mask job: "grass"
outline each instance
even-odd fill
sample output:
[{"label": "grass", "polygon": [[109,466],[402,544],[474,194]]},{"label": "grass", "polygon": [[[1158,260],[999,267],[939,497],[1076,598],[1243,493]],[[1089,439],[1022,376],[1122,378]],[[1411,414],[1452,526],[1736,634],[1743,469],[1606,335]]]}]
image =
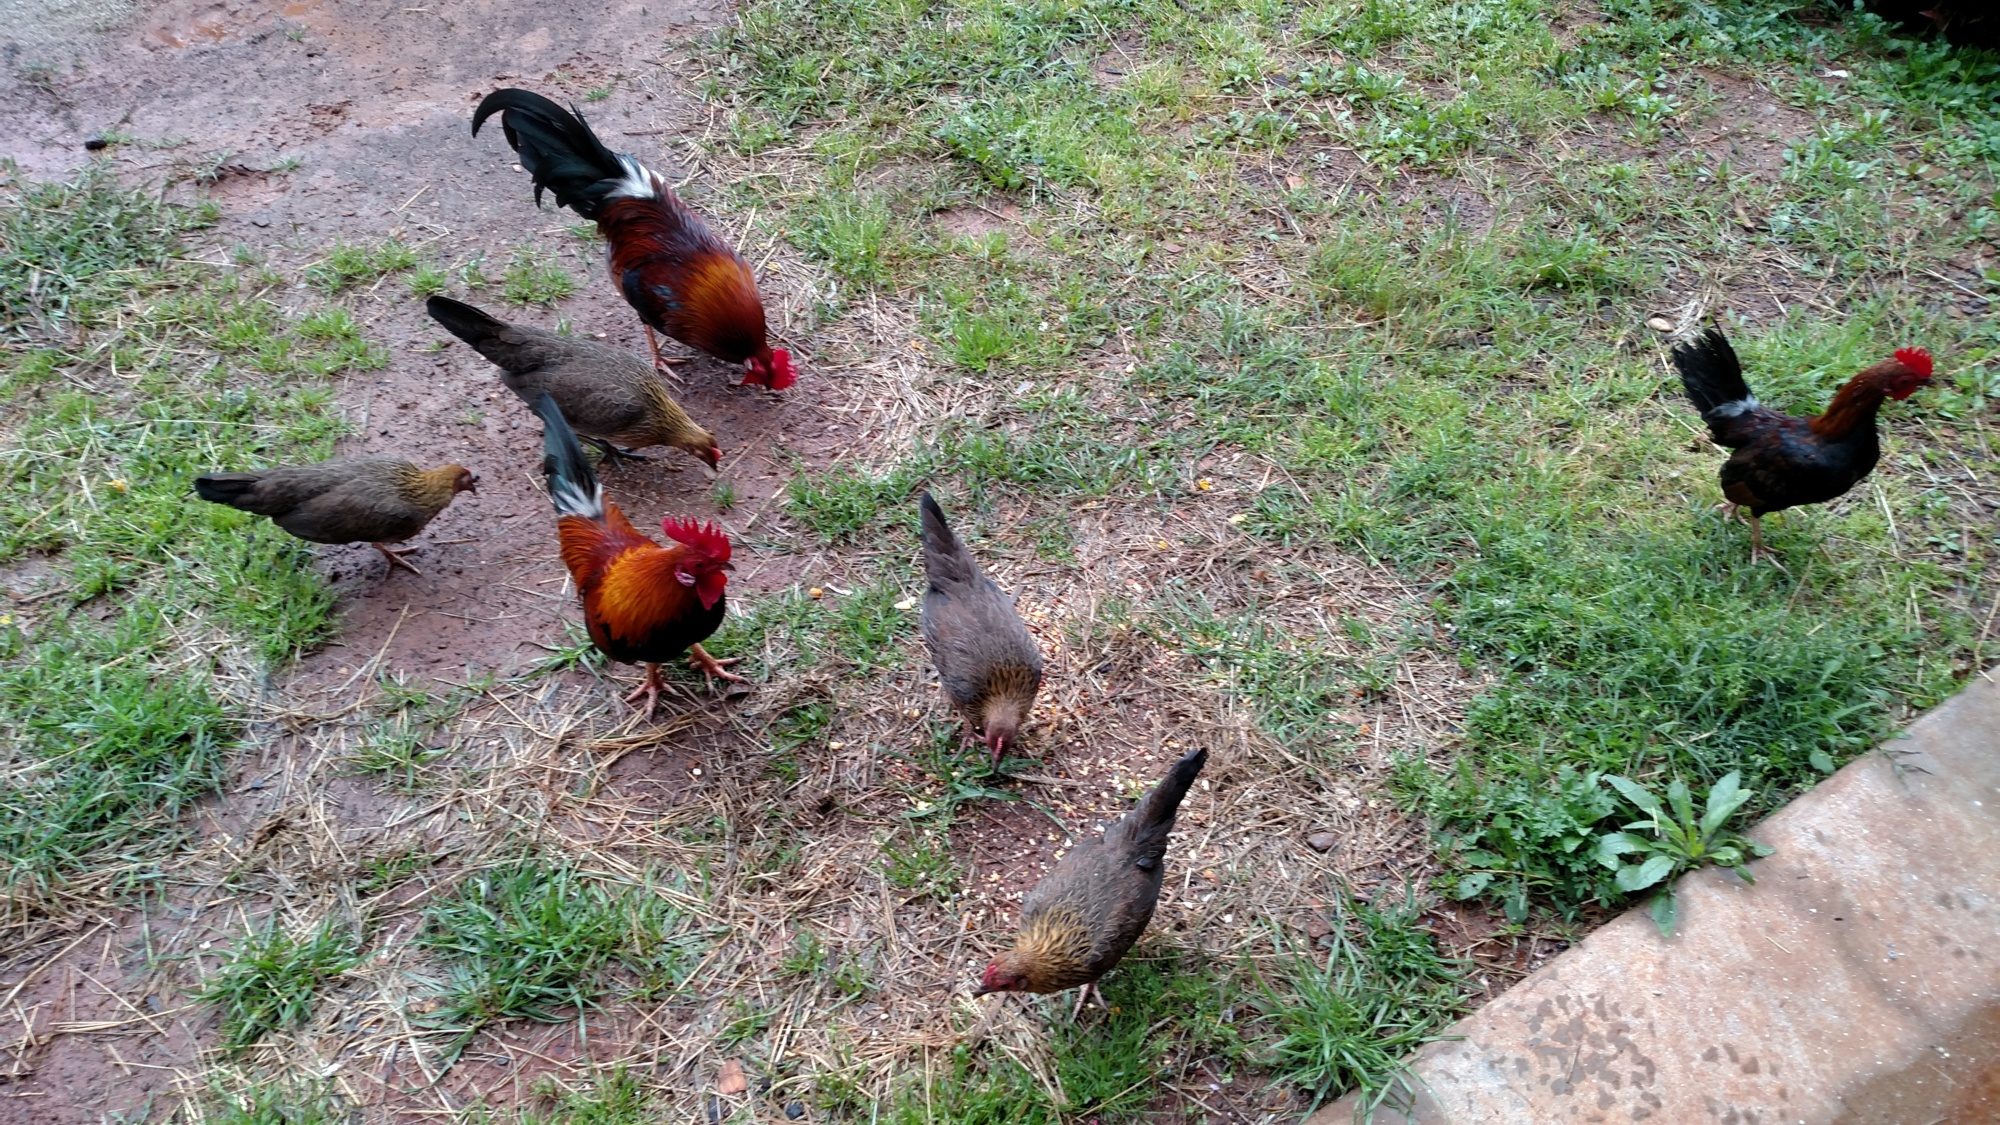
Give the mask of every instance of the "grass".
[{"label": "grass", "polygon": [[629,970],[650,988],[679,987],[697,959],[698,949],[683,933],[683,919],[661,899],[638,887],[612,887],[569,866],[526,861],[475,874],[456,894],[431,909],[418,943],[437,957],[445,973],[437,992],[436,1022],[455,1031],[461,1045],[488,1022],[520,1018],[552,1023],[593,1007],[607,985],[602,973],[615,966]]},{"label": "grass", "polygon": [[[0,630],[0,717],[14,733],[5,755],[16,780],[0,814],[7,900],[16,911],[64,897],[102,874],[125,884],[145,877],[128,860],[154,854],[176,835],[179,814],[221,784],[242,720],[228,703],[232,682],[317,643],[335,627],[333,598],[308,566],[308,549],[260,520],[190,499],[188,481],[205,470],[324,455],[341,427],[322,379],[334,372],[379,367],[384,360],[345,314],[288,315],[242,273],[177,264],[180,237],[208,222],[209,211],[174,209],[94,171],[69,184],[14,183],[6,189],[7,256],[0,273],[14,345],[0,361],[0,376],[18,410],[0,476],[0,565],[33,565],[42,576],[38,596],[10,614]],[[212,357],[202,364],[182,361],[190,351]]]},{"label": "grass", "polygon": [[514,304],[551,306],[576,292],[576,284],[570,274],[542,253],[532,248],[518,248],[501,279],[501,295]]},{"label": "grass", "polygon": [[352,928],[329,920],[303,936],[290,933],[274,919],[243,937],[202,987],[201,999],[216,1010],[221,1020],[220,1040],[225,1049],[240,1050],[253,1044],[268,1032],[292,1029],[306,1022],[315,1010],[322,987],[359,963],[358,944]]}]

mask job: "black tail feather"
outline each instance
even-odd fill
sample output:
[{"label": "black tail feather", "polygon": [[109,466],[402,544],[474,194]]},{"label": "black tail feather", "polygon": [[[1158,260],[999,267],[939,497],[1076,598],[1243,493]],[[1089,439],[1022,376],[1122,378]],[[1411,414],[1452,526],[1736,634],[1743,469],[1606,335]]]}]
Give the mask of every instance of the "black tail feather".
[{"label": "black tail feather", "polygon": [[545,392],[536,397],[530,407],[544,422],[544,471],[550,496],[559,515],[574,515],[592,519],[602,519],[604,515],[603,494],[592,467],[576,435],[551,395]]},{"label": "black tail feather", "polygon": [[1704,415],[1725,403],[1752,398],[1752,394],[1744,379],[1740,362],[1730,343],[1718,329],[1710,327],[1700,336],[1675,345],[1671,358],[1679,373],[1687,395]]},{"label": "black tail feather", "polygon": [[537,206],[545,189],[554,193],[559,206],[567,206],[586,219],[597,219],[608,196],[627,173],[619,155],[602,144],[578,112],[566,110],[547,98],[526,90],[508,87],[487,95],[476,109],[472,125],[475,137],[487,117],[500,112],[505,137],[534,181]]}]

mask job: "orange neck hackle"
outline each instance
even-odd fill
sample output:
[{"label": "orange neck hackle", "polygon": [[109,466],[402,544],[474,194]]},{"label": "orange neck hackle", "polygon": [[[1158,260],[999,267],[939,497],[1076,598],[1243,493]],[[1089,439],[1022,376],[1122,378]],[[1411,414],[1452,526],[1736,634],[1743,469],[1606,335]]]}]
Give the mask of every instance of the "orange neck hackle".
[{"label": "orange neck hackle", "polygon": [[1842,386],[1824,412],[1809,421],[1810,429],[1820,437],[1838,438],[1872,422],[1885,399],[1904,400],[1928,382],[1932,372],[1932,361],[1928,352],[1917,348],[1898,349],[1894,356],[1862,370]]},{"label": "orange neck hackle", "polygon": [[644,385],[651,431],[648,437],[659,444],[681,449],[704,461],[713,469],[718,469],[722,453],[713,434],[695,422],[669,394],[662,380],[652,377]]},{"label": "orange neck hackle", "polygon": [[1013,949],[997,955],[987,967],[976,995],[998,991],[1054,992],[1091,982],[1089,962],[1093,936],[1082,918],[1072,910],[1059,909],[1024,918]]}]

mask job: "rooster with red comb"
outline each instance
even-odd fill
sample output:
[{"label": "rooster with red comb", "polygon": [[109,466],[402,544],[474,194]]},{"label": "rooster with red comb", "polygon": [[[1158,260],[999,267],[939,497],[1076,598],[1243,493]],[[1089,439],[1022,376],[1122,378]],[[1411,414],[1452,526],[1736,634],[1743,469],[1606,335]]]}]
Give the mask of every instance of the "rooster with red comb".
[{"label": "rooster with red comb", "polygon": [[533,179],[537,204],[545,190],[585,219],[595,220],[610,249],[610,275],[646,326],[656,363],[667,364],[653,335],[655,330],[745,370],[743,383],[781,390],[797,381],[791,354],[768,343],[763,303],[748,263],[675,195],[662,178],[629,155],[608,150],[580,116],[533,92],[502,88],[483,99],[472,118],[474,136],[489,117],[499,113],[504,135]]},{"label": "rooster with red comb", "polygon": [[1845,494],[1872,471],[1880,457],[1876,418],[1884,400],[1904,400],[1931,380],[1933,357],[1922,348],[1906,348],[1850,377],[1821,414],[1808,418],[1790,416],[1761,405],[1749,389],[1733,347],[1718,329],[1711,327],[1701,335],[1675,345],[1671,357],[1689,397],[1701,412],[1715,443],[1734,451],[1719,470],[1722,489],[1730,513],[1747,513],[1752,532],[1752,563],[1766,556],[1760,532],[1762,515],[1802,505],[1823,503]]},{"label": "rooster with red comb", "polygon": [[685,653],[707,678],[743,682],[725,666],[737,661],[714,659],[701,645],[724,621],[727,573],[731,568],[731,542],[715,525],[671,518],[662,520],[662,530],[673,545],[664,547],[638,531],[604,494],[576,435],[549,394],[542,393],[531,406],[544,423],[544,473],[556,511],[562,559],[577,585],[589,634],[597,648],[615,661],[645,665],[645,681],[626,698],[650,716],[663,689],[658,665]]}]

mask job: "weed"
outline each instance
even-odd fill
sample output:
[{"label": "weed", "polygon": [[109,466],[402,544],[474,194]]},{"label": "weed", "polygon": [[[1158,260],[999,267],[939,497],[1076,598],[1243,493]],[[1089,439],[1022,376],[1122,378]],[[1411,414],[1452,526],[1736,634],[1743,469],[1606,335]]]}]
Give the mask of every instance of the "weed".
[{"label": "weed", "polygon": [[1341,1090],[1355,1089],[1370,1109],[1411,1088],[1401,1060],[1413,1049],[1436,1036],[1464,1003],[1459,967],[1438,955],[1432,936],[1417,927],[1415,904],[1407,902],[1385,909],[1358,903],[1348,903],[1344,925],[1335,928],[1324,962],[1297,954],[1281,961],[1275,980],[1266,982],[1264,1010],[1276,1036],[1269,1050],[1280,1077],[1313,1091],[1315,1105]]},{"label": "weed", "polygon": [[417,267],[406,281],[412,294],[419,297],[426,297],[443,294],[447,289],[450,275],[428,263]]},{"label": "weed", "polygon": [[338,293],[358,285],[377,281],[386,276],[411,268],[417,264],[415,252],[397,240],[391,239],[375,245],[336,244],[320,262],[308,268],[306,274],[307,281],[326,293]]},{"label": "weed", "polygon": [[681,918],[656,896],[638,888],[616,888],[569,867],[522,862],[473,875],[455,896],[432,907],[417,942],[439,955],[448,973],[438,992],[437,1023],[460,1030],[461,1047],[482,1025],[514,1017],[553,1023],[593,1006],[604,985],[599,974],[616,964],[642,974],[654,987],[677,987],[692,964]]},{"label": "weed", "polygon": [[[1734,870],[1747,882],[1754,882],[1745,865],[1753,858],[1769,855],[1772,849],[1723,830],[1726,823],[1752,796],[1741,788],[1739,772],[1731,771],[1711,786],[1701,815],[1697,820],[1687,785],[1677,777],[1668,785],[1665,802],[1629,779],[1612,775],[1604,780],[1647,816],[1624,826],[1623,830],[1602,835],[1597,839],[1596,856],[1605,867],[1615,869],[1616,886],[1625,893],[1637,893],[1656,886],[1651,913],[1662,934],[1671,935],[1678,917],[1673,882],[1680,874],[1710,864]],[[1634,835],[1634,830],[1645,830],[1651,835]]]}]

